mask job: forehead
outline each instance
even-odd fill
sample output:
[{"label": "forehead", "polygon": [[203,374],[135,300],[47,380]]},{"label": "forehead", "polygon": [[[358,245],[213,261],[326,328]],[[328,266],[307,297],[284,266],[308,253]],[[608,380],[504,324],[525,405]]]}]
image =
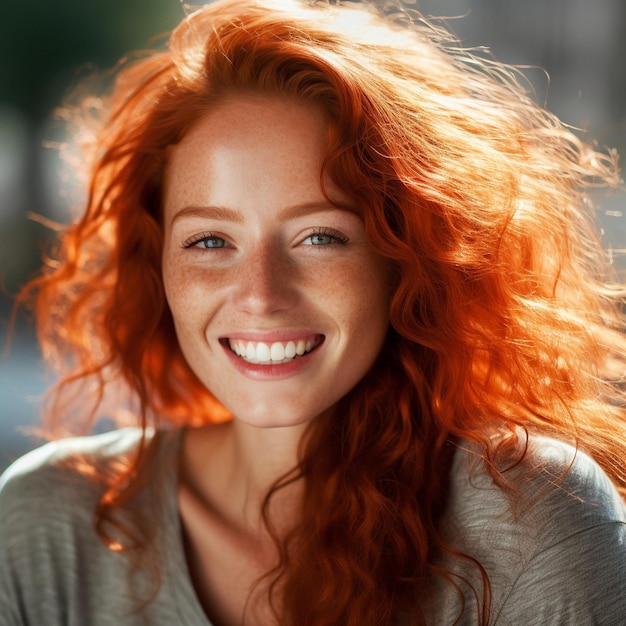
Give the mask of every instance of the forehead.
[{"label": "forehead", "polygon": [[322,112],[313,106],[285,98],[265,96],[237,96],[225,100],[205,114],[170,152],[165,180],[165,206],[191,204],[228,191],[232,202],[239,193],[267,190],[269,185],[282,186],[286,191],[319,194],[322,165],[327,145],[328,127]]},{"label": "forehead", "polygon": [[170,169],[175,168],[178,161],[195,156],[209,155],[225,146],[234,149],[252,149],[260,154],[283,150],[295,141],[302,143],[304,148],[322,147],[327,136],[327,127],[322,112],[312,105],[281,97],[242,95],[223,99],[196,122],[177,145],[172,148],[169,161]]}]

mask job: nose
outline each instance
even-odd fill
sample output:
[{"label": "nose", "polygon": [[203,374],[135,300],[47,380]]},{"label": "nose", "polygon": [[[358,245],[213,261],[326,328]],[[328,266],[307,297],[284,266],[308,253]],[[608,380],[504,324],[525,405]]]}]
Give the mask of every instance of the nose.
[{"label": "nose", "polygon": [[265,316],[290,309],[294,306],[297,300],[297,267],[278,246],[266,245],[259,245],[249,252],[240,264],[237,278],[236,305],[239,310],[255,316]]}]

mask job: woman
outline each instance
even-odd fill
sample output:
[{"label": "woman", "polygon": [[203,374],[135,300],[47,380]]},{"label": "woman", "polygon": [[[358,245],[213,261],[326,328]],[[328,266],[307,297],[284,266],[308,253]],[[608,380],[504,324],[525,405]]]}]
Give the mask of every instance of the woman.
[{"label": "woman", "polygon": [[[622,381],[626,350],[619,305],[624,289],[612,283],[589,216],[588,187],[619,182],[614,156],[598,154],[528,98],[507,68],[455,50],[443,32],[423,22],[401,27],[363,7],[228,0],[209,5],[182,21],[166,48],[120,70],[100,127],[87,143],[90,193],[84,215],[62,233],[57,258],[34,284],[43,353],[63,374],[48,409],[50,430],[56,435],[89,431],[99,417],[113,417],[120,428],[104,435],[60,439],[18,461],[5,475],[0,496],[0,605],[3,624],[359,624],[620,624],[626,612],[625,441]],[[75,130],[80,135],[93,122],[94,100],[89,100]]]}]

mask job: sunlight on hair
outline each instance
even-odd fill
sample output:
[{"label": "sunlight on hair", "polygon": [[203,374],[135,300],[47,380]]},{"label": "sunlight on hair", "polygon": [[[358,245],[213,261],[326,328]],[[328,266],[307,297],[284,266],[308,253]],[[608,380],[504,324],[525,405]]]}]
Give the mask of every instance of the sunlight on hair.
[{"label": "sunlight on hair", "polygon": [[[51,437],[92,430],[104,410],[117,428],[135,422],[129,432],[110,436],[135,454],[106,453],[103,471],[96,461],[78,470],[100,476],[94,536],[138,559],[143,548],[160,547],[161,516],[144,526],[124,514],[170,484],[176,509],[178,488],[189,478],[192,491],[216,504],[210,515],[231,521],[253,508],[253,537],[264,536],[277,558],[262,567],[249,595],[263,594],[279,625],[391,626],[402,612],[411,613],[411,624],[464,622],[484,625],[513,596],[512,612],[521,598],[511,593],[535,556],[550,554],[520,522],[534,505],[542,542],[550,523],[560,528],[580,522],[574,513],[553,520],[549,503],[568,494],[551,490],[549,498],[523,497],[545,467],[544,449],[559,449],[563,458],[545,488],[560,484],[585,453],[616,503],[626,494],[625,289],[608,263],[617,252],[602,250],[593,193],[621,185],[616,153],[590,143],[538,103],[520,71],[464,47],[441,24],[414,11],[415,2],[297,2],[290,0],[220,0],[210,3],[182,2],[186,16],[163,44],[126,60],[96,98],[82,97],[62,112],[82,151],[74,162],[89,184],[81,217],[63,228],[46,270],[23,289],[20,301],[33,303],[43,355],[60,376],[43,409]],[[266,208],[288,205],[303,169],[308,171],[302,196],[313,192],[351,212],[347,237],[341,221],[295,227]],[[278,342],[299,332],[313,342],[292,361],[252,358],[243,342]],[[176,220],[189,207],[217,205],[270,214],[235,225],[210,217]],[[320,226],[334,226],[318,236],[346,242],[321,250],[314,263],[298,259]],[[295,429],[250,421],[258,406],[267,406],[267,419],[284,410]],[[159,469],[160,453],[184,438],[176,457],[182,482],[167,462]],[[501,550],[494,577],[492,544],[479,534],[485,529]],[[267,478],[250,505],[250,476]],[[296,505],[278,520],[273,515],[293,493]],[[249,306],[258,281],[263,289],[262,309]],[[259,259],[260,253],[284,263],[272,272]],[[297,146],[272,156],[285,135]],[[455,514],[468,504],[478,523]],[[354,321],[354,336],[341,331],[347,319]],[[288,457],[277,458],[286,432]],[[511,556],[521,557],[520,571],[508,566]],[[438,620],[449,599],[452,618]],[[361,337],[374,350],[359,354]],[[547,578],[563,582],[556,565]],[[317,155],[302,168],[299,155]],[[355,361],[364,366],[348,376]]]}]

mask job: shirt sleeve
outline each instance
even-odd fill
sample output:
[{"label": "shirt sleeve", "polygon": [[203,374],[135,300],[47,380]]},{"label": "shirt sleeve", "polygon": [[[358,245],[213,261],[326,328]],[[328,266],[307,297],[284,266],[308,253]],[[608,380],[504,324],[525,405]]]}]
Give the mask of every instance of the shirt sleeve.
[{"label": "shirt sleeve", "polygon": [[626,619],[626,522],[608,521],[574,534],[538,553],[529,563],[512,586],[511,590],[494,622],[495,626],[571,626],[623,626]]},{"label": "shirt sleeve", "polygon": [[0,490],[0,626],[27,626],[21,615],[18,593],[17,575],[14,565],[13,547],[18,539],[10,521],[10,512],[13,507],[13,500],[10,489],[6,488]]},{"label": "shirt sleeve", "polygon": [[79,574],[76,545],[83,528],[90,528],[92,511],[95,504],[93,490],[89,490],[89,483],[76,473],[53,463],[60,446],[49,444],[27,454],[9,467],[0,479],[0,626],[53,626],[72,623],[88,623],[84,621],[73,622],[68,616],[71,606],[77,596]]}]

